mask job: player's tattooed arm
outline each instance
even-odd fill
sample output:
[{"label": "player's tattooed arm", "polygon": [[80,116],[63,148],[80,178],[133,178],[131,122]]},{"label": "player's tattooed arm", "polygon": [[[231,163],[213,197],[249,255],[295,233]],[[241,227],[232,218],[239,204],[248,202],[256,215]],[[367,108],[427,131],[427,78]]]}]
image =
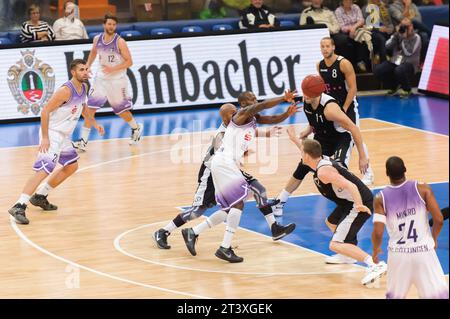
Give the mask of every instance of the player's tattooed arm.
[{"label": "player's tattooed arm", "polygon": [[294,102],[294,98],[296,95],[296,91],[287,90],[284,95],[284,96],[277,98],[270,99],[265,101],[248,106],[239,110],[234,119],[235,124],[239,125],[243,125],[247,123],[250,118],[254,117],[258,113],[265,109],[271,108],[283,102]]}]

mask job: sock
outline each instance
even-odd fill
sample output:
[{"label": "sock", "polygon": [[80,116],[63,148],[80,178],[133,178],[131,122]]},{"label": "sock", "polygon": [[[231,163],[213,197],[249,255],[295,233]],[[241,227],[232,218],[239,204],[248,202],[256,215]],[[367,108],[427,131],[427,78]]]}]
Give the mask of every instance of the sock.
[{"label": "sock", "polygon": [[132,129],[137,129],[138,127],[138,126],[134,118],[131,119],[133,120],[131,120],[128,122],[127,122],[130,126]]},{"label": "sock", "polygon": [[291,193],[290,193],[283,189],[281,193],[279,194],[278,199],[279,199],[281,203],[283,203],[287,202],[288,199]]},{"label": "sock", "polygon": [[371,266],[375,265],[374,260],[373,262],[372,256],[368,255],[364,260],[364,262],[367,266],[371,267]]},{"label": "sock", "polygon": [[26,204],[27,204],[31,196],[27,194],[22,193],[19,198],[17,202],[15,203]]},{"label": "sock", "polygon": [[36,192],[36,194],[47,196],[49,193],[53,188],[54,187],[51,187],[48,183],[44,183]]},{"label": "sock", "polygon": [[221,246],[225,248],[230,248],[232,239],[237,228],[238,228],[242,212],[241,210],[232,207],[228,213],[227,220],[227,225],[223,240]]},{"label": "sock", "polygon": [[172,221],[164,227],[162,228],[165,230],[169,232],[170,233],[176,229],[179,228],[175,225],[174,221]]},{"label": "sock", "polygon": [[271,213],[269,214],[264,216],[269,226],[270,229],[272,225],[272,224],[276,222],[276,221],[275,217],[273,213]]},{"label": "sock", "polygon": [[81,138],[87,143],[88,141],[91,129],[92,128],[88,128],[84,127],[82,129],[82,133]]}]

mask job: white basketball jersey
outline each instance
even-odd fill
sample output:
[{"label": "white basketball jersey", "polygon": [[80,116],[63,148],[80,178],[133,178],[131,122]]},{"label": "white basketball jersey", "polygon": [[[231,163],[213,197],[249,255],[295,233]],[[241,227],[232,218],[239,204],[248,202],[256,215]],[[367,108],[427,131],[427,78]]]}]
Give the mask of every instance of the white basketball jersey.
[{"label": "white basketball jersey", "polygon": [[99,65],[96,76],[102,79],[117,79],[122,77],[126,74],[126,70],[122,70],[118,72],[104,74],[102,67],[105,66],[113,67],[123,63],[123,58],[121,54],[118,46],[118,42],[120,37],[116,32],[113,37],[113,38],[110,42],[106,43],[104,41],[104,33],[97,36],[98,41],[96,45],[97,53],[99,57]]},{"label": "white basketball jersey", "polygon": [[82,86],[82,90],[80,94],[77,91],[71,81],[66,82],[62,86],[67,86],[71,91],[71,96],[69,100],[54,111],[50,113],[49,120],[49,129],[60,132],[68,136],[70,136],[73,132],[81,115],[83,107],[83,104],[85,104],[87,99],[86,88],[84,84]]},{"label": "white basketball jersey", "polygon": [[389,250],[393,252],[410,253],[415,253],[425,251],[429,251],[434,249],[434,241],[431,234],[426,206],[418,191],[417,185],[417,181],[406,181],[402,184],[397,186],[388,186],[381,191],[386,217],[386,224],[389,237]]},{"label": "white basketball jersey", "polygon": [[226,157],[231,159],[238,163],[240,162],[244,154],[248,149],[250,143],[252,142],[256,135],[256,118],[253,118],[249,123],[239,126],[234,123],[232,119],[227,127],[221,146],[216,153],[222,153]]}]

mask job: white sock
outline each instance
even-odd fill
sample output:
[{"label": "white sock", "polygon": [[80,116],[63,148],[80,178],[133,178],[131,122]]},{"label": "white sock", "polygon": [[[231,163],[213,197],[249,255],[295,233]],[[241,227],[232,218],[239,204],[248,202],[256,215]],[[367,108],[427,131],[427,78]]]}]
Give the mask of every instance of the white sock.
[{"label": "white sock", "polygon": [[138,127],[138,126],[134,118],[131,119],[133,120],[131,120],[128,122],[127,122],[130,126],[132,129],[137,129]]},{"label": "white sock", "polygon": [[15,203],[26,204],[27,204],[31,196],[27,194],[22,193],[19,198],[17,202]]},{"label": "white sock", "polygon": [[36,192],[36,194],[47,196],[49,193],[53,188],[54,187],[51,187],[48,183],[44,183]]},{"label": "white sock", "polygon": [[81,138],[87,143],[88,141],[91,129],[92,128],[88,128],[84,127],[82,129],[82,133]]},{"label": "white sock", "polygon": [[374,264],[375,266],[374,260],[373,262],[372,256],[368,255],[364,260],[364,263],[369,267],[373,266]]},{"label": "white sock", "polygon": [[231,246],[231,242],[235,232],[239,225],[240,220],[242,212],[241,210],[232,207],[228,213],[227,220],[227,225],[223,240],[221,246],[225,248],[229,248]]},{"label": "white sock", "polygon": [[273,213],[271,213],[269,214],[264,216],[269,226],[270,229],[272,225],[272,224],[276,222],[276,221],[275,217]]},{"label": "white sock", "polygon": [[280,194],[279,193],[278,199],[283,203],[287,202],[288,199],[291,193],[287,192],[284,188]]},{"label": "white sock", "polygon": [[176,229],[178,228],[174,223],[172,220],[168,225],[166,225],[163,229],[169,232],[170,233]]}]

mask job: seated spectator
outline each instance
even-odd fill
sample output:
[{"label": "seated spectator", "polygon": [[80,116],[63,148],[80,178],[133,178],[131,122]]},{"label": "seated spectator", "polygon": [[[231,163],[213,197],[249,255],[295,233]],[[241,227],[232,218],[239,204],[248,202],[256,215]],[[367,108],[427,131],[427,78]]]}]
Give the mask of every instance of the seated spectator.
[{"label": "seated spectator", "polygon": [[391,19],[389,12],[388,5],[385,1],[381,0],[368,0],[367,5],[362,8],[362,12],[365,19],[366,26],[370,27],[372,31],[372,40],[374,48],[375,55],[374,56],[373,63],[378,64],[382,62],[386,61],[386,46],[385,44],[387,40],[394,31],[394,26]]},{"label": "seated spectator", "polygon": [[386,61],[375,67],[374,74],[389,90],[387,95],[392,95],[396,93],[399,87],[401,88],[399,94],[401,98],[407,98],[411,93],[411,79],[415,73],[419,72],[421,41],[420,36],[415,33],[412,22],[408,18],[404,18],[399,26],[396,27],[396,31],[386,43],[387,49],[391,48],[393,51],[390,61]]},{"label": "seated spectator", "polygon": [[279,26],[279,22],[278,20],[268,7],[263,4],[264,0],[251,0],[251,4],[248,8],[243,11],[239,25],[240,29],[270,28]]},{"label": "seated spectator", "polygon": [[[300,25],[313,24],[325,24],[328,28],[331,35],[334,35],[338,33],[340,29],[339,25],[333,12],[327,8],[323,6],[323,0],[312,0],[311,5],[302,11],[301,14],[299,23]],[[333,38],[336,44],[336,48],[338,49],[339,45],[336,40]]]},{"label": "seated spectator", "polygon": [[56,40],[65,40],[84,39],[88,39],[88,36],[86,30],[82,21],[75,17],[76,10],[76,6],[73,2],[69,1],[64,4],[64,17],[57,19],[53,25],[53,29],[55,33]]},{"label": "seated spectator", "polygon": [[224,4],[222,0],[210,0],[205,2],[205,6],[204,8],[199,14],[200,19],[213,19],[229,17],[229,11]]},{"label": "seated spectator", "polygon": [[32,4],[28,9],[28,14],[30,19],[22,24],[21,35],[21,41],[24,43],[34,42],[41,41],[52,41],[56,38],[53,30],[47,22],[39,20],[40,18],[40,10],[39,6]]},{"label": "seated spectator", "polygon": [[427,26],[422,22],[422,18],[420,13],[416,5],[410,0],[396,0],[389,6],[389,11],[393,21],[394,25],[399,24],[405,17],[412,21],[414,29],[415,29],[421,38],[422,43],[421,58],[422,63],[424,61],[429,42],[431,36],[431,32]]},{"label": "seated spectator", "polygon": [[347,41],[349,45],[346,54],[344,51],[343,56],[350,60],[356,66],[359,71],[363,72],[367,71],[366,63],[368,59],[368,47],[361,42],[364,40],[371,50],[372,44],[372,40],[370,32],[368,33],[368,37],[359,39],[358,34],[359,29],[365,25],[361,9],[355,4],[353,4],[353,0],[342,0],[341,6],[336,9],[335,14],[340,27],[340,31],[348,37]]}]

